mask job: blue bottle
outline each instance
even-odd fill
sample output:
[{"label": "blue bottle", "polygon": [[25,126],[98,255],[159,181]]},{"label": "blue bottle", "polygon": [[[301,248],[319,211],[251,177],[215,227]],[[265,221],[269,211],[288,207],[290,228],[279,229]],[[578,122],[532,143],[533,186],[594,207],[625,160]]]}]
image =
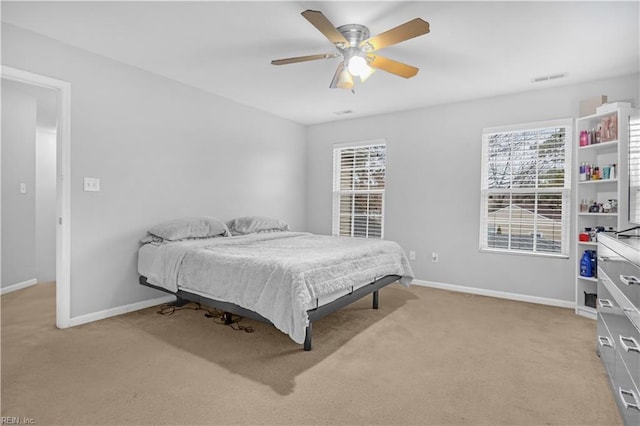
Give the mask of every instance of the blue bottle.
[{"label": "blue bottle", "polygon": [[587,249],[583,254],[583,255],[580,262],[580,275],[586,277],[592,277],[593,275],[592,264],[592,258],[590,253]]},{"label": "blue bottle", "polygon": [[592,277],[597,277],[597,251],[595,250],[589,250],[591,263],[591,267]]}]

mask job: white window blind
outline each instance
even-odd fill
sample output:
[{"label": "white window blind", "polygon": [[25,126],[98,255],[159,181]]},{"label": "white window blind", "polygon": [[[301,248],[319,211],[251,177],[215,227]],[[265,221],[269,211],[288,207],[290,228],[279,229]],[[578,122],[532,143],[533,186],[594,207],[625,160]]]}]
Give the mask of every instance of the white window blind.
[{"label": "white window blind", "polygon": [[636,112],[630,117],[629,126],[629,213],[629,221],[634,224],[640,224],[640,113]]},{"label": "white window blind", "polygon": [[355,144],[342,144],[334,146],[333,210],[333,234],[341,236],[371,238],[382,238],[384,233],[384,204],[386,161],[386,144],[383,140],[374,142]]},{"label": "white window blind", "polygon": [[481,194],[480,250],[492,251],[569,256],[569,224],[571,179],[570,158],[572,135],[572,119],[488,129],[483,130]]}]

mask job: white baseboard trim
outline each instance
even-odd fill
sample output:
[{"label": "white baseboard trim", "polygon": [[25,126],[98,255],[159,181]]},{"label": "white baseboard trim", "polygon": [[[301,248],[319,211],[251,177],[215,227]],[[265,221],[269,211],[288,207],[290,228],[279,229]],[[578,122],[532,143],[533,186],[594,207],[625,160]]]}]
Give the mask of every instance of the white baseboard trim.
[{"label": "white baseboard trim", "polygon": [[534,296],[484,289],[448,284],[414,279],[412,283],[420,286],[429,287],[453,291],[492,297],[546,305],[565,308],[575,309],[575,302]]},{"label": "white baseboard trim", "polygon": [[3,295],[9,293],[38,284],[37,279],[31,279],[19,283],[8,286],[9,287],[0,288],[0,295]]},{"label": "white baseboard trim", "polygon": [[97,312],[70,318],[69,323],[69,327],[71,327],[96,321],[119,315],[120,315],[154,306],[175,301],[176,297],[172,295],[168,295],[157,298],[118,307],[112,308]]}]

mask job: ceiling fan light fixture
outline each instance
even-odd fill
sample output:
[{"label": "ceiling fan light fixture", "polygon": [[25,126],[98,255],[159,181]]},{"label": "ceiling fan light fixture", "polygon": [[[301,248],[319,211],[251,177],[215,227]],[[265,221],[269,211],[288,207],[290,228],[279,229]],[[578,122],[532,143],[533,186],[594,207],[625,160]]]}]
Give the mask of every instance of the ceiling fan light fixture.
[{"label": "ceiling fan light fixture", "polygon": [[363,76],[367,77],[371,74],[372,70],[368,65],[367,60],[363,57],[358,55],[354,55],[349,59],[347,68],[349,72],[352,76],[357,76],[362,78]]},{"label": "ceiling fan light fixture", "polygon": [[373,74],[376,69],[368,65],[369,63],[367,59],[367,64],[365,69],[363,73],[362,71],[359,76],[360,77],[360,81],[363,83]]},{"label": "ceiling fan light fixture", "polygon": [[354,84],[353,81],[352,75],[346,70],[348,69],[343,69],[340,73],[338,77],[338,80],[336,86],[337,88],[346,89],[352,89]]}]

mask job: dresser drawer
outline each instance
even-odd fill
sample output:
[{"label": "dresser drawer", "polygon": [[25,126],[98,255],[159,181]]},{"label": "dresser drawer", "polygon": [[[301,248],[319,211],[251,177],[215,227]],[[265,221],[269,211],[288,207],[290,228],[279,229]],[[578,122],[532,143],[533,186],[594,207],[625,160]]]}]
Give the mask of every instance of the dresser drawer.
[{"label": "dresser drawer", "polygon": [[616,344],[603,319],[599,315],[597,322],[597,332],[596,349],[611,381],[612,380],[614,373],[615,350]]},{"label": "dresser drawer", "polygon": [[615,334],[611,332],[611,337],[616,340],[616,346],[617,350],[624,362],[636,388],[640,388],[640,333],[630,323],[626,329]]},{"label": "dresser drawer", "polygon": [[640,267],[624,257],[618,254],[605,245],[601,245],[598,251],[598,265],[606,275],[610,278],[613,283],[626,297],[636,309],[640,309]]},{"label": "dresser drawer", "polygon": [[[611,315],[601,320],[605,325],[610,337],[612,341],[612,345],[623,360],[629,372],[636,387],[640,386],[640,333],[625,315]],[[600,333],[600,328],[597,333]]]},{"label": "dresser drawer", "polygon": [[640,396],[637,388],[634,384],[630,376],[629,372],[619,354],[615,360],[615,371],[613,377],[613,389],[615,398],[625,425],[640,425]]},{"label": "dresser drawer", "polygon": [[620,316],[624,316],[624,312],[615,298],[609,290],[613,285],[612,281],[609,278],[603,271],[601,267],[599,267],[600,270],[598,275],[597,294],[597,302],[596,307],[598,311],[599,315],[603,317],[605,321],[613,321],[612,317]]}]

